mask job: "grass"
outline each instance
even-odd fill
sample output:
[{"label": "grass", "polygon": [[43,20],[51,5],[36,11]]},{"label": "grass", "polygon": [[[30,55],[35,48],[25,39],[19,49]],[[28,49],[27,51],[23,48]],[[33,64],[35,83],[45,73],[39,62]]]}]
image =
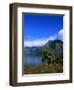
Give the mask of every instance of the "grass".
[{"label": "grass", "polygon": [[24,68],[24,74],[35,74],[48,73],[62,73],[63,71],[63,65],[60,63],[57,64],[57,63],[52,64],[51,62],[49,65],[45,65],[35,66],[30,66],[32,67],[28,66],[30,67],[26,66]]}]

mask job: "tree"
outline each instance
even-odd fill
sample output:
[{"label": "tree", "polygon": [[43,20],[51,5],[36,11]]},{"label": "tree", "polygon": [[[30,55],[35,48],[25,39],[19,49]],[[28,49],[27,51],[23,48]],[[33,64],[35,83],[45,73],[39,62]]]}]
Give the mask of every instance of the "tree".
[{"label": "tree", "polygon": [[48,64],[49,66],[50,63],[54,63],[55,59],[55,58],[54,54],[50,53],[48,50],[44,50],[46,51],[43,51],[43,56],[42,61],[44,64]]}]

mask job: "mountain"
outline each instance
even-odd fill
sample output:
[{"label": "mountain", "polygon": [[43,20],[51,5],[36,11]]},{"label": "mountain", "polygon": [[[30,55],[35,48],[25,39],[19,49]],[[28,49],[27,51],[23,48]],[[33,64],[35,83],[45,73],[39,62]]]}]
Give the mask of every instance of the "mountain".
[{"label": "mountain", "polygon": [[39,46],[35,47],[36,46],[32,47],[24,47],[24,52],[25,54],[34,55],[42,55],[44,51],[48,51],[47,52],[52,54],[53,55],[58,59],[63,60],[63,41],[59,40],[49,40],[46,44],[40,47]]},{"label": "mountain", "polygon": [[63,41],[59,40],[54,40],[52,41],[48,41],[42,48],[49,51],[50,53],[54,54],[57,58],[61,58],[62,60],[63,56]]}]

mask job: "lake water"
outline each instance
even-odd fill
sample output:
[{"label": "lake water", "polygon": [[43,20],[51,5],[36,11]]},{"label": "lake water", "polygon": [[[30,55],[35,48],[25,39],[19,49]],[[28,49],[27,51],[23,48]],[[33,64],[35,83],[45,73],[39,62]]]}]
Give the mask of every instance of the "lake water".
[{"label": "lake water", "polygon": [[42,64],[42,57],[33,55],[28,55],[24,56],[24,65],[27,66],[37,66]]}]

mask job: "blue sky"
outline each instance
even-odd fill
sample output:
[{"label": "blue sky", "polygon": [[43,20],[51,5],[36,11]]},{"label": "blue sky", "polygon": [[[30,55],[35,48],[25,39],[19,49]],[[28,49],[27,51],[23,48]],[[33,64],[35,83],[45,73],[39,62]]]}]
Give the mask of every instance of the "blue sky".
[{"label": "blue sky", "polygon": [[35,43],[33,42],[39,41],[40,44],[40,39],[42,42],[42,39],[44,44],[44,40],[47,40],[48,42],[49,38],[51,39],[55,39],[53,38],[57,37],[58,34],[63,31],[63,16],[55,15],[57,16],[51,15],[46,15],[32,14],[24,14],[24,39],[25,43],[28,42],[27,44],[30,44],[28,43],[33,44]]}]

